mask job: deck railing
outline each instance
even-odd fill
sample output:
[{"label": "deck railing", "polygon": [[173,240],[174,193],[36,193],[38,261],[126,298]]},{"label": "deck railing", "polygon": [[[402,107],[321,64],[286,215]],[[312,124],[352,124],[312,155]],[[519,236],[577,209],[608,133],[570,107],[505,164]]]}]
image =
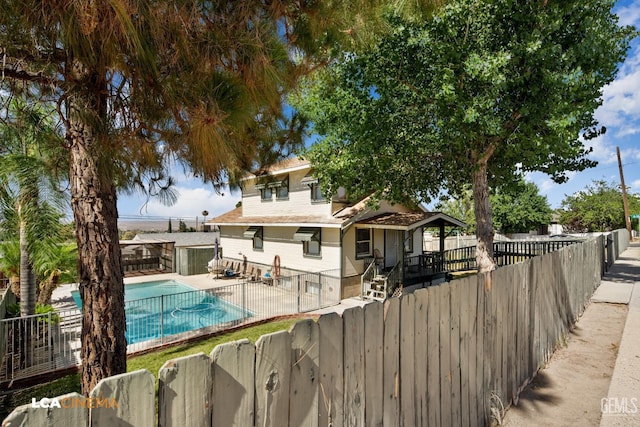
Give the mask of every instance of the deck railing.
[{"label": "deck railing", "polygon": [[[566,246],[581,242],[581,240],[543,240],[539,241],[501,241],[493,243],[494,258],[498,266],[502,266],[514,264],[536,256],[556,251]],[[442,271],[448,271],[450,272],[472,270],[476,269],[475,252],[476,246],[471,246],[462,248],[447,250],[442,255],[439,253],[430,253],[422,255],[427,257],[426,266],[435,272]]]},{"label": "deck railing", "polygon": [[[428,282],[447,273],[466,271],[472,271],[476,269],[475,246],[447,250],[443,252],[432,252],[406,258],[404,263],[403,284],[409,285],[421,282]],[[581,240],[546,240],[542,241],[504,241],[494,242],[493,246],[495,263],[500,267],[521,262],[533,257],[555,251],[569,245],[581,242]]]},{"label": "deck railing", "polygon": [[75,366],[79,361],[81,313],[79,309],[73,309],[0,320],[0,334],[3,338],[1,343],[4,347],[4,351],[0,352],[3,356],[0,362],[0,382],[33,376],[48,372]]},{"label": "deck railing", "polygon": [[369,290],[370,285],[374,278],[377,273],[377,267],[375,261],[371,258],[370,262],[364,272],[361,276],[361,296],[367,295]]}]

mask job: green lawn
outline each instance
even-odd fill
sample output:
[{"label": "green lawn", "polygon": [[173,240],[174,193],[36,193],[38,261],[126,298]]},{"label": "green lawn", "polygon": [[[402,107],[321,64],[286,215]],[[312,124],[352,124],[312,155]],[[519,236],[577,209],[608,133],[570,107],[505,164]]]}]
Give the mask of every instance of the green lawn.
[{"label": "green lawn", "polygon": [[[168,348],[143,355],[130,358],[127,364],[127,372],[142,369],[147,369],[157,378],[158,372],[163,364],[168,360],[202,352],[208,355],[216,345],[245,338],[255,343],[261,335],[288,329],[299,319],[289,319],[270,322],[223,334],[201,341]],[[80,374],[72,374],[54,381],[19,390],[8,394],[0,394],[0,421],[7,417],[15,407],[31,402],[31,398],[53,397],[72,392],[80,392]]]}]

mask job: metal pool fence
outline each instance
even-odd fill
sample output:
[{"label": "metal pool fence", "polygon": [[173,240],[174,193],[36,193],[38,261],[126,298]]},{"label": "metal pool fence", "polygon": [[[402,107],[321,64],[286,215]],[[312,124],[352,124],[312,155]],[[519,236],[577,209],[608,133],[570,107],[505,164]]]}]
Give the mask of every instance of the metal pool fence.
[{"label": "metal pool fence", "polygon": [[[339,299],[331,294],[328,289],[339,289],[340,277],[337,271],[317,273],[307,273],[273,279],[269,284],[246,281],[238,284],[129,301],[125,303],[127,326],[128,353],[133,353],[193,337],[276,316],[307,312],[338,303]],[[0,320],[0,382],[12,381],[79,365],[80,357],[82,313],[79,308],[57,312]]]}]

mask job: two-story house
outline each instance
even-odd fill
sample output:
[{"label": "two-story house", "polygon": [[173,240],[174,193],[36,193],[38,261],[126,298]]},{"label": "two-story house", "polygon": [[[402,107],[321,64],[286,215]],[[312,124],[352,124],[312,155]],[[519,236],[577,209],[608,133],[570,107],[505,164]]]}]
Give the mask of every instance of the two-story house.
[{"label": "two-story house", "polygon": [[351,201],[342,189],[330,199],[323,198],[321,183],[314,177],[312,168],[308,161],[298,158],[291,158],[274,165],[262,176],[250,175],[242,180],[242,206],[208,221],[220,228],[221,242],[226,258],[236,255],[240,260],[245,256],[250,263],[268,266],[278,263],[282,268],[308,272],[335,270],[341,279],[340,289],[336,289],[336,298],[362,295],[362,275],[375,264],[376,273],[389,271],[411,257],[423,254],[423,227],[439,227],[444,240],[444,226],[463,227],[464,223],[446,215],[382,201],[376,211],[370,208],[365,200]]}]

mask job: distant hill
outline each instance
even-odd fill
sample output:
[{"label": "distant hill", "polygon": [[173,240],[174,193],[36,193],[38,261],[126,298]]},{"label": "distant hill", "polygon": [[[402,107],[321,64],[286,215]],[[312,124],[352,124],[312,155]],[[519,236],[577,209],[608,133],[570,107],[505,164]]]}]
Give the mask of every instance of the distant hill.
[{"label": "distant hill", "polygon": [[[118,229],[121,231],[127,231],[138,230],[146,232],[167,232],[168,224],[168,220],[118,220]],[[178,219],[172,219],[172,231],[178,231],[179,221]],[[195,220],[183,220],[188,228],[192,227],[195,228],[196,224]],[[197,225],[201,228],[201,222]]]}]

